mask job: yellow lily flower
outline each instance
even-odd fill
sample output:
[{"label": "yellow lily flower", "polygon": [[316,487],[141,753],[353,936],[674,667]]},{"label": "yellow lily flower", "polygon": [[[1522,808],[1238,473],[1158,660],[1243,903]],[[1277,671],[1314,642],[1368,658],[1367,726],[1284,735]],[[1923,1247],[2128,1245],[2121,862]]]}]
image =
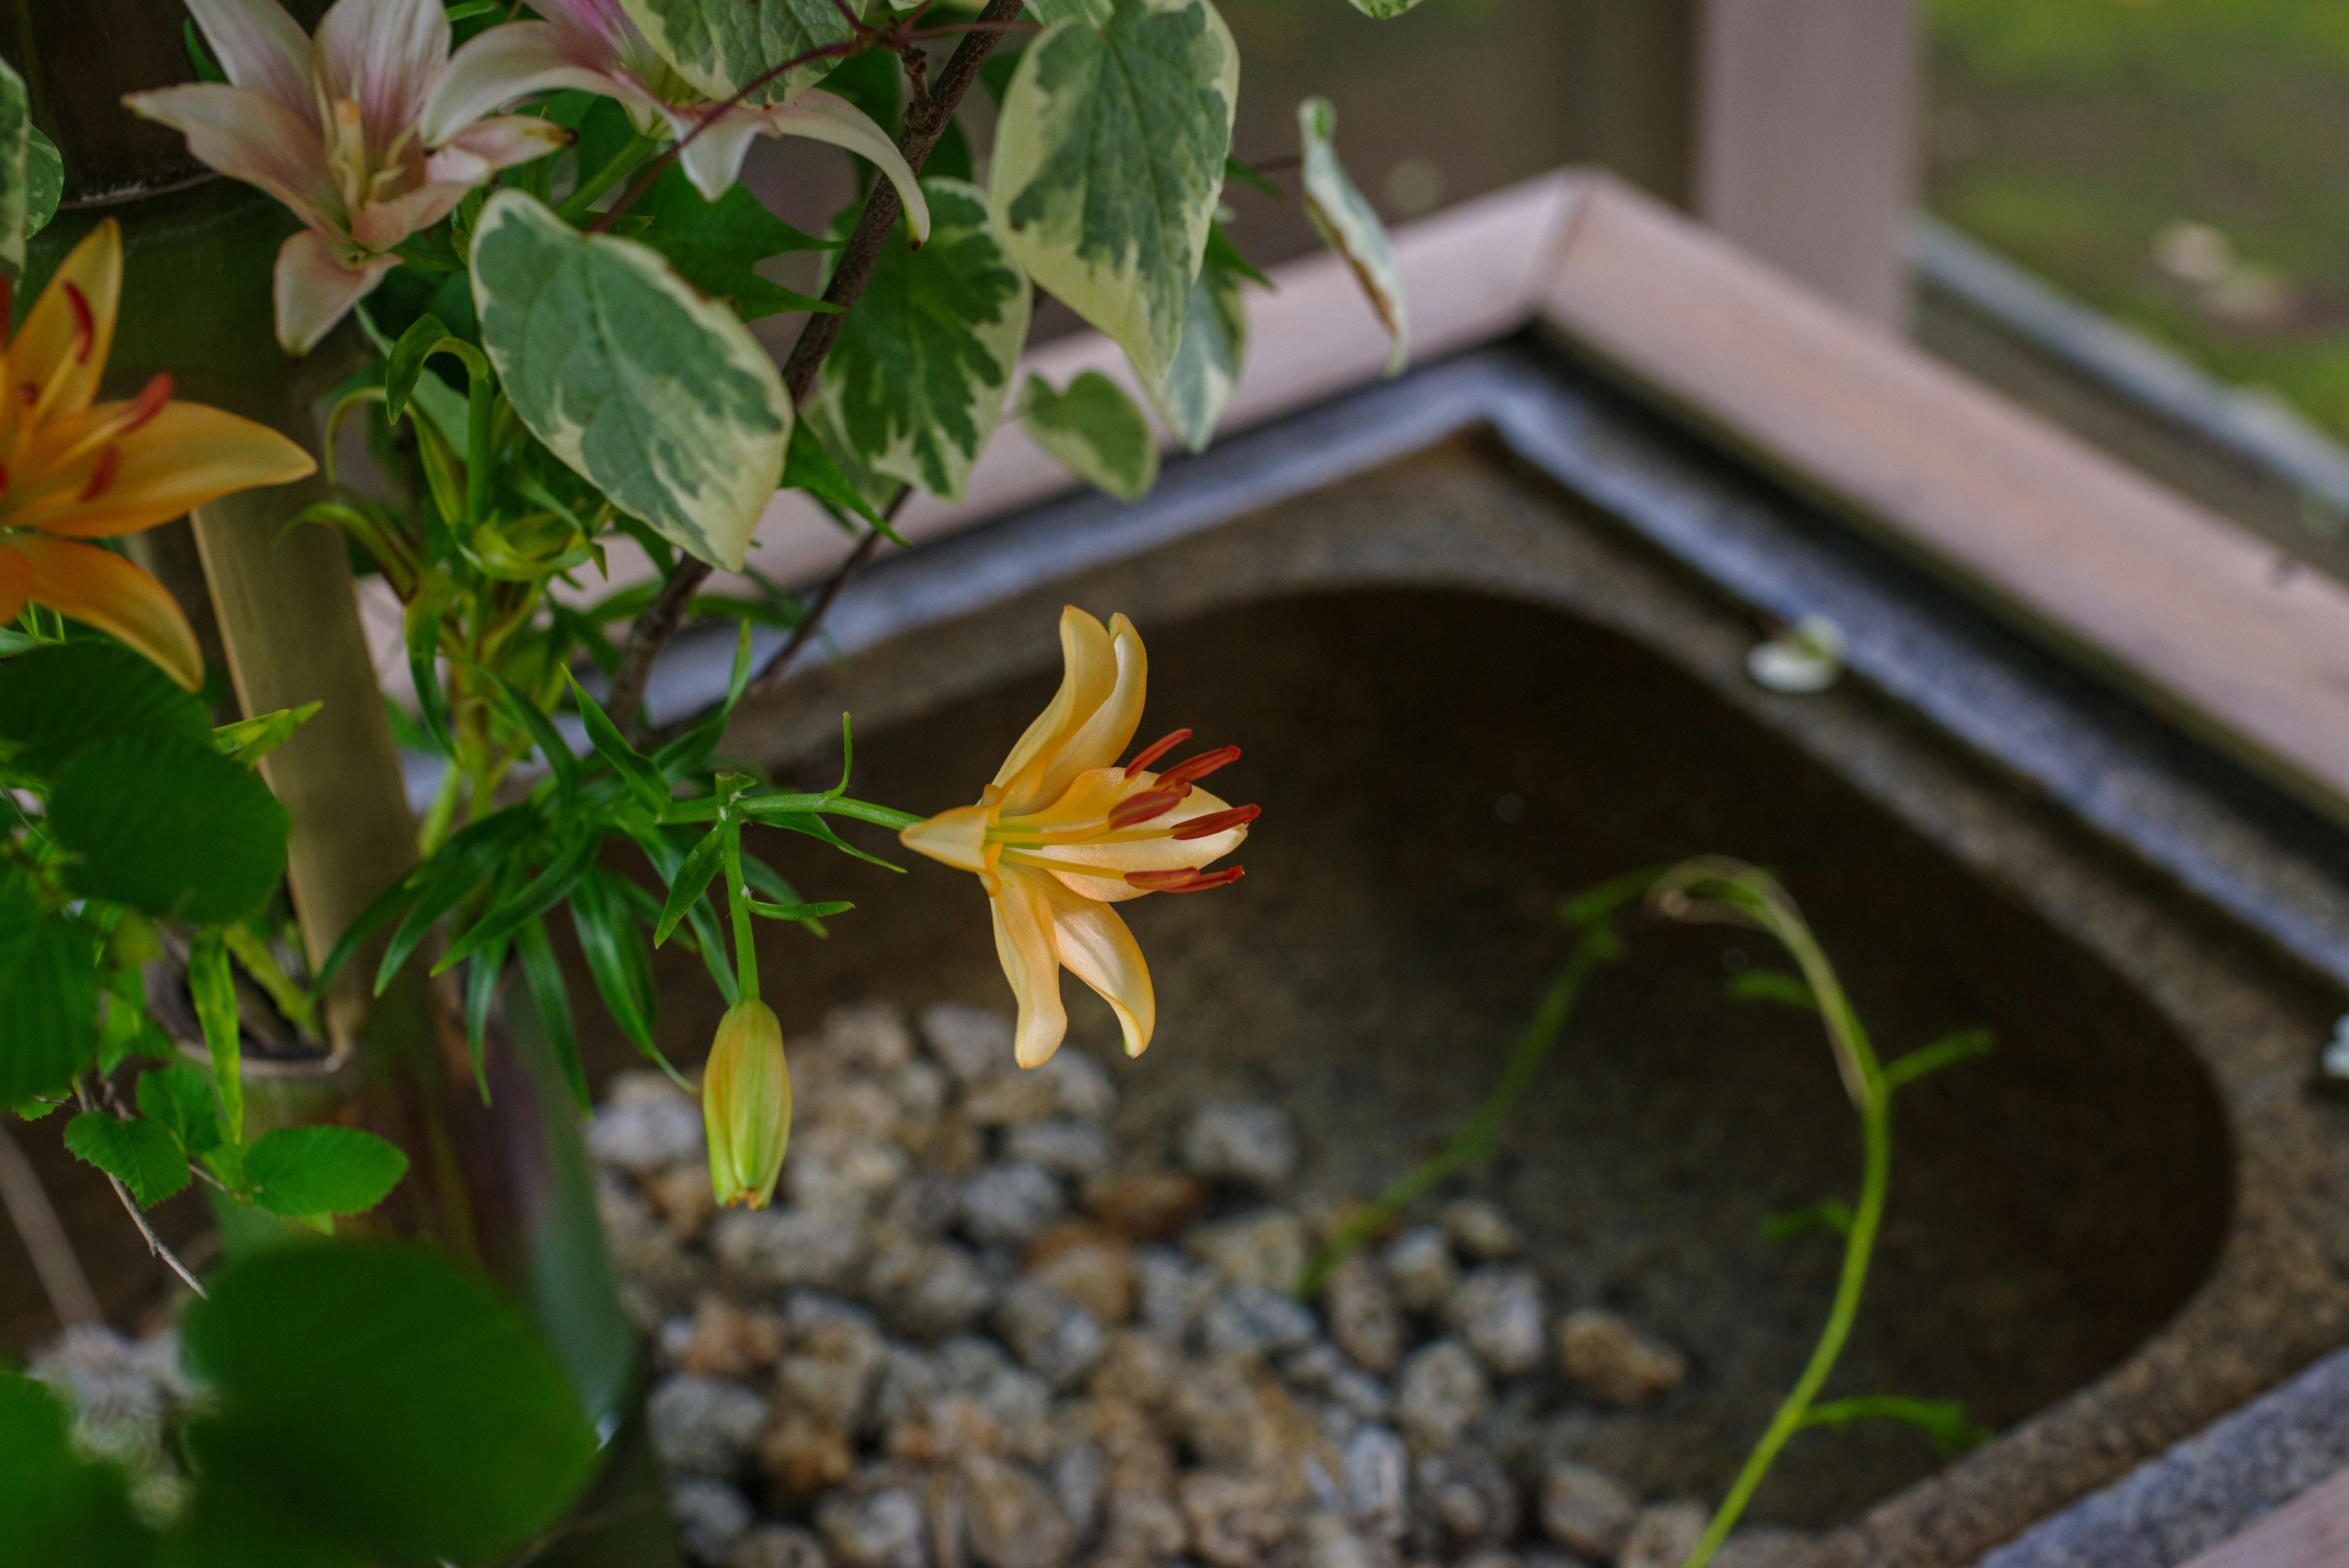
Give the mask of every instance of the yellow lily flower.
[{"label": "yellow lily flower", "polygon": [[[12,338],[0,347],[0,626],[14,620],[29,600],[106,631],[144,654],[191,691],[202,683],[202,656],[183,612],[159,582],[121,556],[78,539],[124,535],[158,525],[232,492],[304,478],[316,464],[299,445],[264,426],[209,407],[171,400],[171,377],[159,372],[134,399],[94,402],[109,352],[119,308],[123,258],[119,226],[108,218],[69,252]],[[7,285],[0,278],[0,327],[9,318]]]},{"label": "yellow lily flower", "polygon": [[1061,616],[1064,680],[1050,705],[1026,731],[977,805],[949,810],[904,829],[901,841],[920,854],[978,875],[990,900],[999,956],[1018,1001],[1017,1060],[1023,1068],[1040,1065],[1055,1053],[1066,1031],[1058,972],[1065,966],[1102,996],[1119,1017],[1128,1055],[1140,1055],[1155,1030],[1154,993],[1140,949],[1112,905],[1155,892],[1196,892],[1235,882],[1244,868],[1204,869],[1243,842],[1257,806],[1234,807],[1196,786],[1195,780],[1239,757],[1238,747],[1226,745],[1154,773],[1150,766],[1193,732],[1179,729],[1122,766],[1115,765],[1138,727],[1144,699],[1146,659],[1142,640],[1125,616],[1115,616],[1108,627],[1072,605]]}]

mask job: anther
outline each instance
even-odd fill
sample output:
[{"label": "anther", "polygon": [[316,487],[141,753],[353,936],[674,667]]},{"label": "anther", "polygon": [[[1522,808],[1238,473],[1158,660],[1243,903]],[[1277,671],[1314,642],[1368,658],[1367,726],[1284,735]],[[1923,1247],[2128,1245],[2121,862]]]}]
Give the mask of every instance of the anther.
[{"label": "anther", "polygon": [[121,462],[119,448],[109,445],[100,451],[88,481],[77,498],[78,502],[87,503],[95,499],[112,484]]},{"label": "anther", "polygon": [[1261,814],[1260,805],[1251,804],[1191,819],[1169,834],[1173,840],[1186,841],[1207,837],[1253,821]]},{"label": "anther", "polygon": [[152,421],[169,402],[174,389],[174,379],[169,371],[156,373],[121,411],[118,433],[128,433],[142,427]]},{"label": "anther", "polygon": [[1196,755],[1162,772],[1157,782],[1160,787],[1193,782],[1237,760],[1242,753],[1237,745],[1226,746]]},{"label": "anther", "polygon": [[87,364],[94,349],[97,333],[94,314],[85,292],[70,279],[64,282],[65,294],[75,317],[75,351],[77,363]]},{"label": "anther", "polygon": [[1203,891],[1227,885],[1239,879],[1244,874],[1244,867],[1233,866],[1212,872],[1206,872],[1196,867],[1161,871],[1139,871],[1125,873],[1124,879],[1128,884],[1148,891],[1175,893]]},{"label": "anther", "polygon": [[1187,727],[1173,732],[1147,748],[1124,767],[1124,777],[1133,778],[1174,746],[1190,738],[1195,732]]},{"label": "anther", "polygon": [[1107,814],[1107,826],[1112,831],[1123,830],[1154,819],[1174,809],[1188,793],[1181,788],[1166,789],[1160,788],[1141,792],[1122,801]]}]

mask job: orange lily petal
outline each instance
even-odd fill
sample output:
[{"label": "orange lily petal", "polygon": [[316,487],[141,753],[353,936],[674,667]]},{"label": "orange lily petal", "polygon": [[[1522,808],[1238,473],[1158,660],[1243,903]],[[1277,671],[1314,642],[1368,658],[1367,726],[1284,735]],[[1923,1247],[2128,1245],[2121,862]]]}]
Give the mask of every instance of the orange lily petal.
[{"label": "orange lily petal", "polygon": [[[101,222],[69,252],[37,299],[6,352],[7,380],[11,390],[28,385],[39,393],[66,363],[64,383],[44,414],[47,420],[78,413],[90,405],[107,364],[117,316],[123,265],[119,224],[110,217]],[[79,314],[69,296],[67,285],[78,288],[88,309],[94,332],[84,340]]]},{"label": "orange lily petal", "polygon": [[0,544],[0,627],[14,622],[32,595],[33,573],[30,565],[4,544]]},{"label": "orange lily petal", "polygon": [[181,607],[162,586],[137,566],[99,547],[36,535],[16,535],[7,538],[5,550],[22,559],[31,569],[31,599],[113,635],[153,661],[191,691],[202,684],[202,663],[194,635]]},{"label": "orange lily petal", "polygon": [[[316,471],[316,461],[295,442],[266,426],[203,404],[168,402],[145,423],[37,482],[39,486],[0,512],[0,522],[71,538],[118,535],[149,528],[235,491],[298,480]],[[53,431],[45,427],[32,454],[35,464],[44,445],[58,451],[73,443],[84,421],[102,421],[123,405],[112,402]],[[118,452],[111,474],[100,493],[83,501],[104,450]]]},{"label": "orange lily petal", "polygon": [[1046,885],[1059,961],[1108,1002],[1119,1020],[1128,1057],[1139,1056],[1148,1045],[1154,1030],[1154,992],[1143,956],[1123,920],[1104,904],[1078,895],[1057,883]]},{"label": "orange lily petal", "polygon": [[1061,793],[1083,772],[1109,766],[1127,750],[1139,725],[1143,711],[1148,663],[1142,640],[1129,619],[1121,613],[1113,616],[1108,630],[1115,661],[1114,684],[1098,706],[1068,736],[1040,781],[1039,793],[1048,799]]},{"label": "orange lily petal", "polygon": [[1005,815],[1022,815],[1051,800],[1060,791],[1038,787],[1062,744],[1086,722],[1109,697],[1116,683],[1117,661],[1110,632],[1096,618],[1074,606],[1065,607],[1059,625],[1064,660],[1064,679],[1051,702],[1021,736],[993,781],[1005,791],[1002,800]]},{"label": "orange lily petal", "polygon": [[1060,994],[1058,950],[1053,937],[1053,915],[1044,877],[1006,867],[999,880],[999,890],[989,899],[999,957],[1018,1002],[1015,1056],[1021,1068],[1040,1065],[1055,1053],[1066,1032],[1066,1016]]}]

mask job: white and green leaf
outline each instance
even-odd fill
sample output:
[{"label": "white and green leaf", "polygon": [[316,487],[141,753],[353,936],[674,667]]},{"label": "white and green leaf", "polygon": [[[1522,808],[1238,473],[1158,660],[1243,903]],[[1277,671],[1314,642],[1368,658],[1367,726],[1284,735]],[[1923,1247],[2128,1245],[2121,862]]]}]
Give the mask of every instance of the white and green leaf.
[{"label": "white and green leaf", "polygon": [[1163,375],[1176,355],[1223,182],[1238,85],[1238,54],[1226,26],[1208,0],[1114,0],[1104,24],[1066,15],[1027,48],[1003,101],[990,171],[990,204],[1010,253],[1038,283],[1119,344],[1145,375]]},{"label": "white and green leaf", "polygon": [[1143,384],[1156,409],[1185,446],[1194,452],[1205,450],[1235,391],[1245,357],[1249,325],[1242,295],[1243,275],[1219,264],[1211,252],[1193,286],[1183,335],[1174,358],[1162,376],[1143,375]]},{"label": "white and green leaf", "polygon": [[26,87],[19,73],[0,60],[0,271],[12,280],[22,275],[26,259],[26,242],[31,228],[32,192],[31,147],[32,131]]},{"label": "white and green leaf", "polygon": [[1422,0],[1350,0],[1357,10],[1374,19],[1389,19],[1404,14],[1415,8]]},{"label": "white and green leaf", "polygon": [[1019,410],[1029,433],[1038,445],[1086,482],[1124,501],[1137,501],[1154,485],[1160,465],[1157,446],[1144,414],[1117,384],[1098,371],[1085,371],[1074,379],[1064,392],[1056,392],[1043,378],[1030,375],[1022,390]]},{"label": "white and green leaf", "polygon": [[[816,50],[848,42],[854,35],[838,0],[620,0],[623,6],[665,61],[689,84],[711,99],[725,99],[767,72]],[[817,82],[839,64],[837,57],[824,56],[795,67],[751,94],[750,101],[761,104],[782,103]],[[848,7],[862,17],[867,8],[866,0],[848,0]]]},{"label": "white and green leaf", "polygon": [[473,240],[473,292],[485,347],[520,417],[542,441],[617,505],[695,556],[729,570],[740,570],[751,535],[781,472],[794,414],[774,364],[732,310],[697,293],[652,249],[629,240],[577,233],[524,192],[510,189],[494,195],[481,213]]},{"label": "white and green leaf", "polygon": [[1383,223],[1344,171],[1334,150],[1335,109],[1327,99],[1316,97],[1299,103],[1298,114],[1301,145],[1304,204],[1309,218],[1323,242],[1347,262],[1391,337],[1392,346],[1386,373],[1398,375],[1409,362],[1409,316],[1399,268]]},{"label": "white and green leaf", "polygon": [[27,206],[25,230],[28,237],[40,232],[54,218],[61,201],[64,178],[62,157],[55,143],[36,126],[29,130]]},{"label": "white and green leaf", "polygon": [[934,219],[930,241],[916,251],[900,227],[888,235],[856,308],[848,314],[823,368],[812,413],[833,452],[861,491],[873,492],[856,470],[920,486],[948,499],[960,499],[973,466],[999,418],[1030,323],[1032,290],[996,234],[982,191],[964,182],[932,178],[922,182]]}]

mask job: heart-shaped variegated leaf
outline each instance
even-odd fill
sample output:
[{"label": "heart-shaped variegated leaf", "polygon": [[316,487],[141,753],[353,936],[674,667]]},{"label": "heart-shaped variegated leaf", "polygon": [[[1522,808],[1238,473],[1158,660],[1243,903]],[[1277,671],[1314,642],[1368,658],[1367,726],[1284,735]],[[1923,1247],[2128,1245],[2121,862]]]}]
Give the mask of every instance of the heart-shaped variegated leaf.
[{"label": "heart-shaped variegated leaf", "polygon": [[912,483],[950,499],[959,499],[976,460],[998,421],[1029,327],[1031,296],[1027,278],[1007,254],[989,221],[983,192],[965,182],[934,179],[922,182],[934,220],[930,241],[916,252],[900,227],[892,231],[823,369],[813,417],[833,450],[871,473]]},{"label": "heart-shaped variegated leaf", "polygon": [[1399,374],[1409,360],[1408,311],[1398,265],[1383,224],[1344,171],[1334,150],[1335,109],[1326,99],[1311,98],[1300,103],[1298,111],[1303,161],[1304,204],[1309,220],[1321,239],[1348,263],[1392,341],[1387,374]]},{"label": "heart-shaped variegated leaf", "polygon": [[1031,440],[1081,478],[1120,499],[1136,501],[1154,486],[1160,463],[1155,440],[1142,411],[1117,384],[1098,371],[1086,371],[1075,379],[1064,392],[1056,392],[1041,377],[1030,376],[1022,391],[1019,411]]},{"label": "heart-shaped variegated leaf", "polygon": [[[623,6],[662,57],[686,80],[711,99],[724,99],[778,67],[850,40],[854,34],[840,0],[620,0]],[[836,56],[822,56],[794,67],[751,94],[751,102],[781,103],[821,79],[840,63]],[[847,0],[848,8],[861,16],[868,8],[867,0]]]},{"label": "heart-shaped variegated leaf", "polygon": [[32,134],[26,86],[16,71],[0,60],[0,271],[12,280],[21,275],[26,259],[26,241],[31,226]]},{"label": "heart-shaped variegated leaf", "polygon": [[1242,292],[1242,275],[1220,264],[1211,250],[1191,290],[1185,325],[1174,357],[1163,376],[1143,376],[1144,388],[1160,414],[1189,451],[1204,452],[1235,391],[1245,356],[1248,325]]},{"label": "heart-shaped variegated leaf", "polygon": [[577,233],[525,192],[508,189],[485,206],[472,240],[473,291],[485,347],[519,415],[536,436],[616,504],[699,559],[735,571],[780,477],[793,413],[773,363],[733,312],[687,286],[657,253],[636,242]]},{"label": "heart-shaped variegated leaf", "polygon": [[1065,16],[1026,50],[1003,101],[990,171],[990,203],[1006,244],[1034,280],[1116,341],[1146,375],[1162,375],[1175,356],[1224,176],[1238,82],[1238,54],[1225,23],[1207,0],[1115,0],[1104,24]]}]

